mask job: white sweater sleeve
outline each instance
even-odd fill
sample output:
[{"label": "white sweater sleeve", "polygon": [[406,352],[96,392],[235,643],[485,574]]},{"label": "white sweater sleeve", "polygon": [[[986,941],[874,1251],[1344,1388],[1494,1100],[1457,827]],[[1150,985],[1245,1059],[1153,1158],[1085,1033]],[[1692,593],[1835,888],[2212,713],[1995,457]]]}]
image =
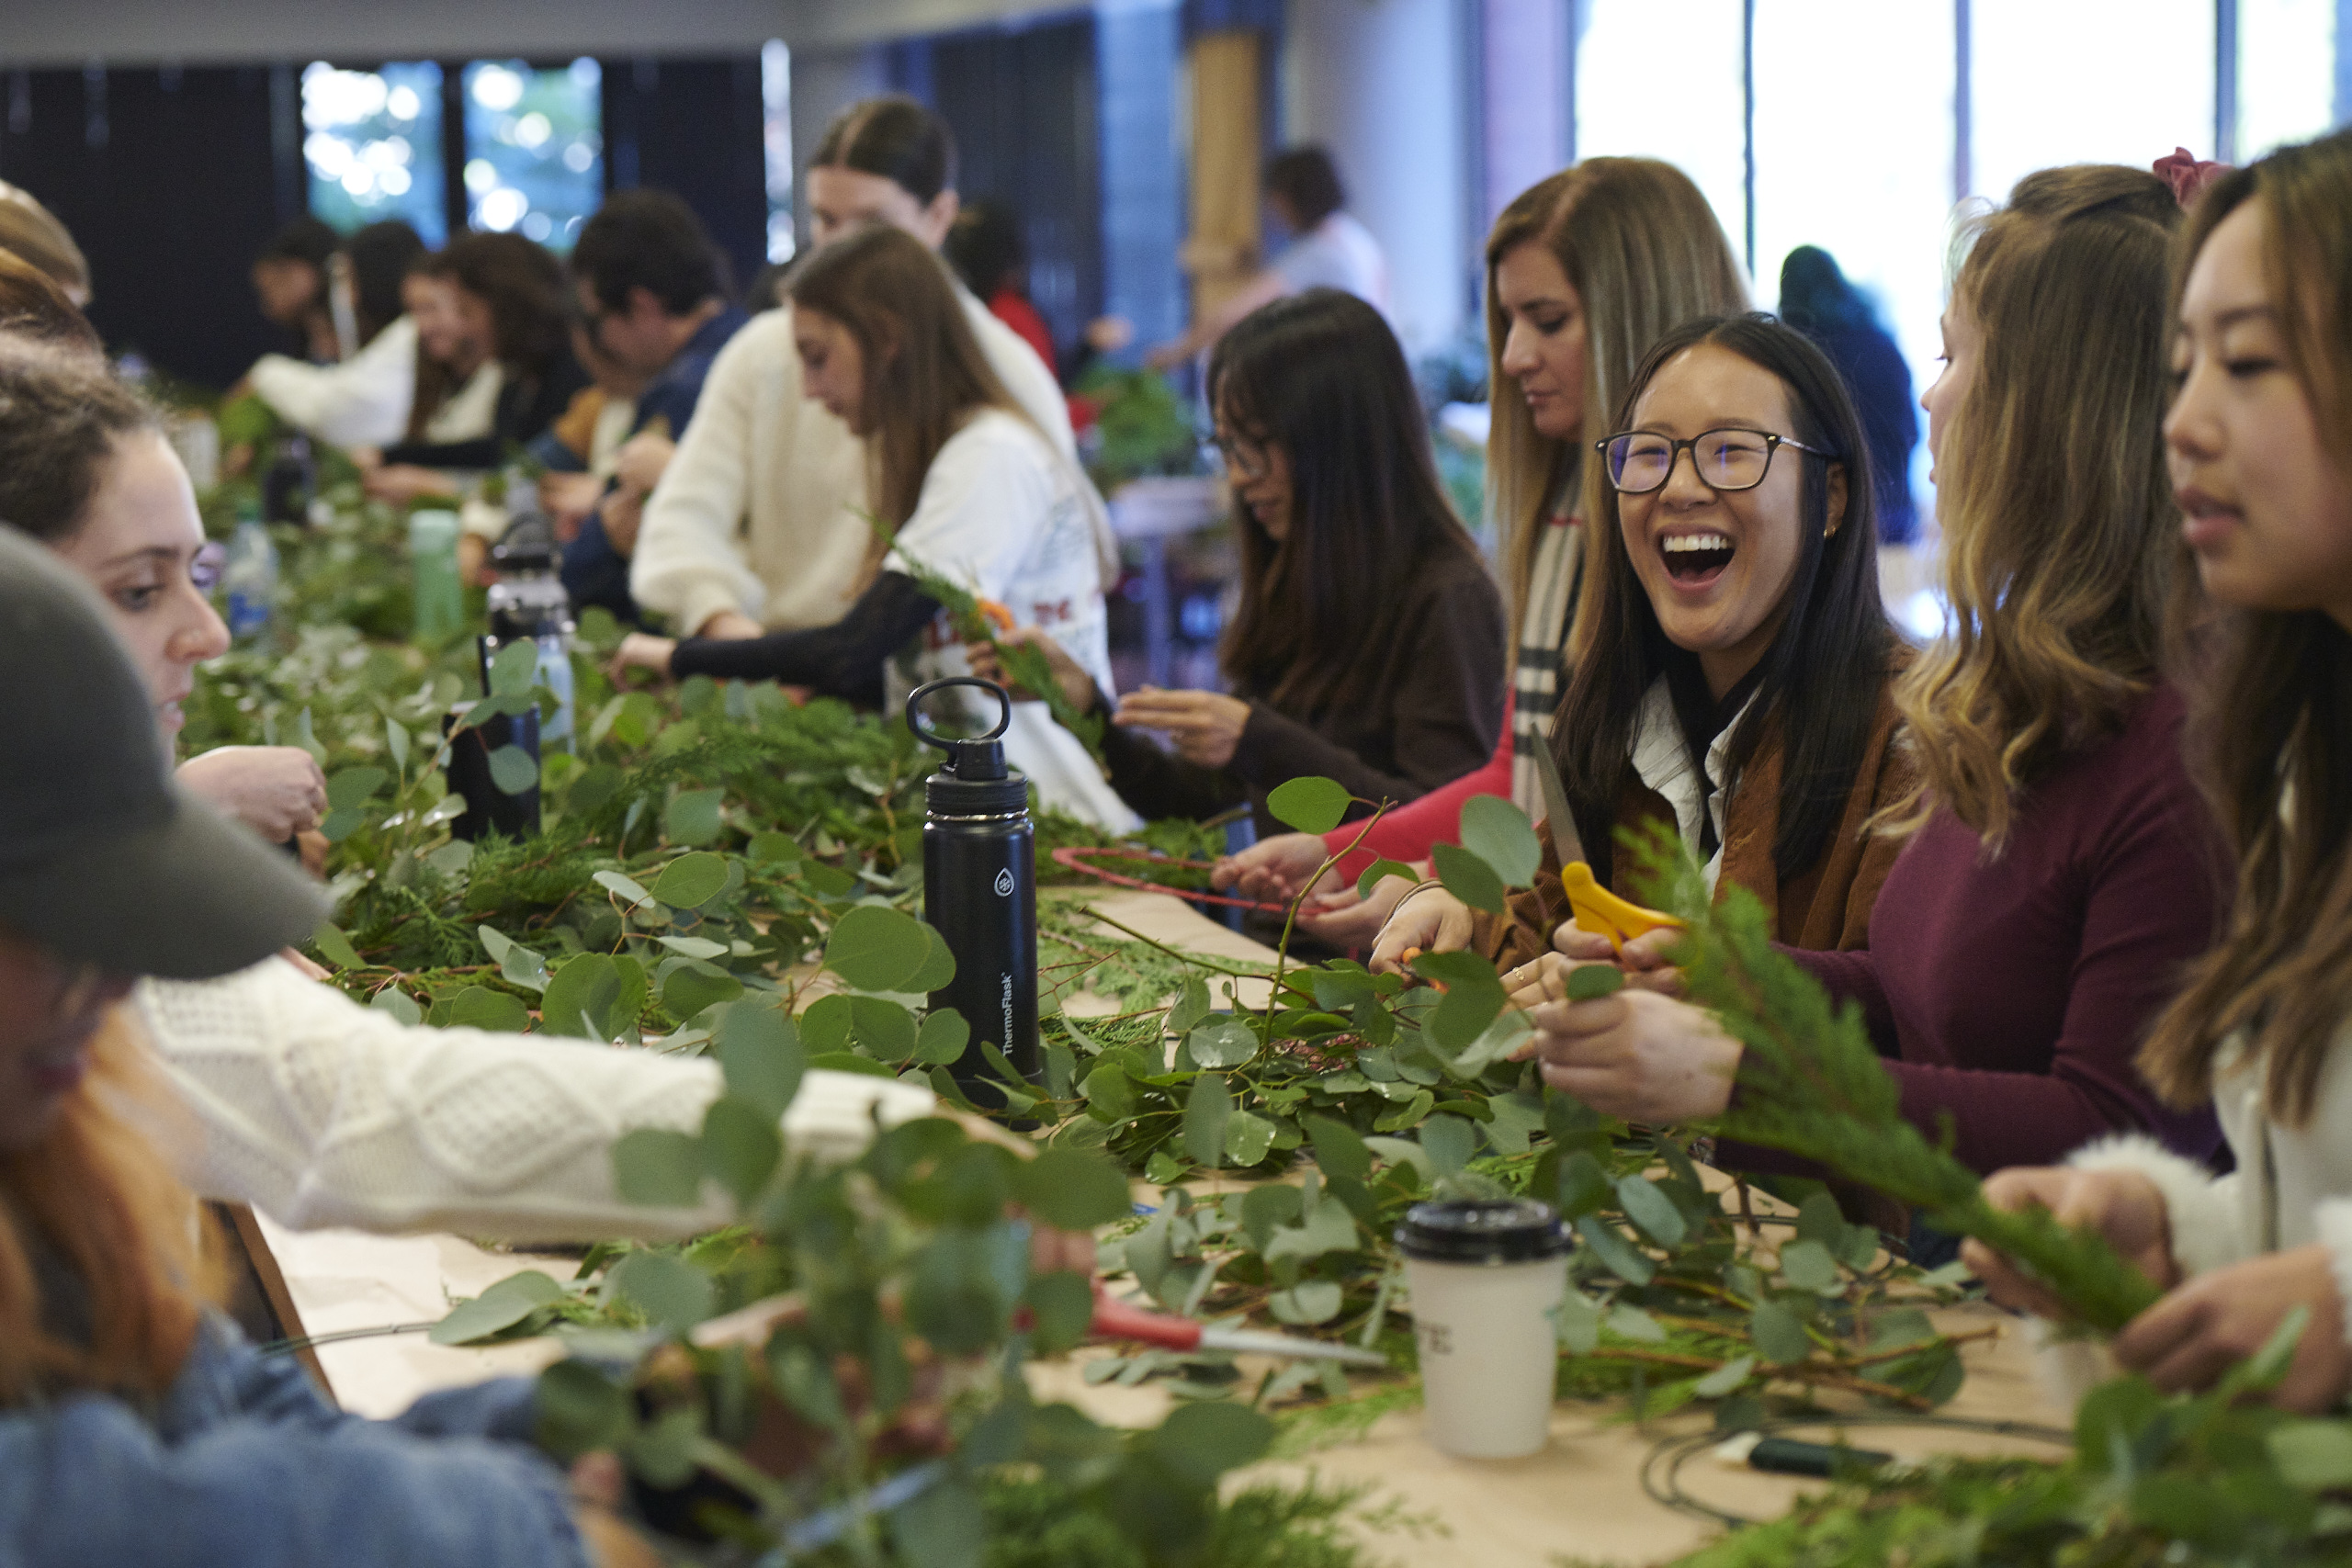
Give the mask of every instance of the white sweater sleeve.
[{"label": "white sweater sleeve", "polygon": [[2173,1257],[2185,1276],[2199,1274],[2253,1255],[2255,1247],[2241,1212],[2238,1173],[2217,1178],[2201,1166],[2169,1150],[2144,1134],[2106,1137],[2077,1152],[2067,1164],[2085,1170],[2133,1170],[2152,1179],[2165,1200]]},{"label": "white sweater sleeve", "polygon": [[416,335],[413,322],[404,315],[389,324],[351,360],[335,366],[313,366],[279,355],[266,355],[254,366],[248,378],[254,392],[284,420],[336,447],[381,446],[401,440],[414,394]]},{"label": "white sweater sleeve", "polygon": [[648,500],[630,572],[630,593],[639,604],[670,617],[678,636],[693,636],[714,615],[731,610],[759,618],[767,591],[746,559],[741,526],[752,505],[753,439],[782,439],[784,433],[753,431],[764,360],[780,354],[792,359],[793,385],[786,389],[780,413],[797,419],[800,396],[787,311],[756,318],[724,346],[711,367],[695,412],[658,486]]},{"label": "white sweater sleeve", "polygon": [[[224,979],[202,982],[141,981],[133,1000],[203,1135],[188,1180],[207,1196],[248,1202],[290,1227],[347,1226],[376,1231],[446,1230],[527,1244],[609,1238],[678,1239],[729,1222],[733,1207],[712,1184],[694,1208],[651,1208],[625,1201],[614,1189],[610,1148],[622,1134],[644,1127],[694,1132],[722,1085],[715,1062],[531,1036],[406,1026],[273,959]],[[875,1077],[811,1071],[783,1122],[787,1148],[820,1158],[853,1157],[874,1128],[930,1114],[936,1103],[928,1089]]]}]

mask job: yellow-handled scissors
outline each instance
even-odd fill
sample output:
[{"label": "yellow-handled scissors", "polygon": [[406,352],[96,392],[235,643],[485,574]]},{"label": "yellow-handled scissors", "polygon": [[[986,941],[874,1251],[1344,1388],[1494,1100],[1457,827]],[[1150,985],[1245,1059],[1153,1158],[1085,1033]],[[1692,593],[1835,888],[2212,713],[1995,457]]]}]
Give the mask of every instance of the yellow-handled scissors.
[{"label": "yellow-handled scissors", "polygon": [[1562,865],[1561,881],[1578,929],[1608,938],[1613,950],[1621,952],[1626,942],[1656,930],[1685,930],[1686,922],[1677,917],[1634,904],[1601,887],[1588,863],[1555,761],[1547,744],[1539,744],[1534,754],[1554,847]]}]

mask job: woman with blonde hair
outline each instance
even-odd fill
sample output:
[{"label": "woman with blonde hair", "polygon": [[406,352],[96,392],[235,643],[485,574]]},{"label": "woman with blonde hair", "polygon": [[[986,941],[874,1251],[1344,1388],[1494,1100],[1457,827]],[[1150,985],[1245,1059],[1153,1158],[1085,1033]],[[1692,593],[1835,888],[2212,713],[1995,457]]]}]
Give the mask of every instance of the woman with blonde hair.
[{"label": "woman with blonde hair", "polygon": [[[1345,886],[1374,853],[1415,863],[1457,833],[1461,806],[1475,794],[1508,795],[1533,816],[1543,811],[1533,764],[1588,633],[1581,629],[1610,547],[1580,524],[1598,513],[1600,479],[1587,457],[1604,435],[1645,355],[1668,330],[1694,318],[1738,315],[1749,303],[1742,271],[1706,199],[1682,171],[1656,159],[1605,157],[1588,160],[1543,180],[1516,197],[1498,218],[1486,248],[1491,420],[1487,468],[1492,514],[1501,527],[1511,647],[1510,715],[1496,754],[1484,768],[1387,816],[1363,842],[1363,853],[1340,866],[1301,924],[1329,942],[1369,942],[1407,887],[1393,878],[1361,904]],[[1328,837],[1284,834],[1220,863],[1216,880],[1259,897],[1293,897],[1328,855],[1348,847],[1362,829],[1349,826]]]},{"label": "woman with blonde hair", "polygon": [[[921,240],[895,226],[877,225],[823,247],[788,282],[802,389],[862,440],[874,531],[862,592],[835,625],[747,638],[627,637],[616,668],[644,667],[664,675],[774,680],[878,708],[923,682],[971,672],[967,653],[933,587],[944,581],[1039,627],[1104,691],[1111,690],[1103,586],[1081,476],[1008,389],[981,346],[946,267]],[[1116,829],[1137,824],[1074,736],[1053,722],[1042,703],[1016,703],[1005,739],[1006,758],[1037,782],[1046,802]]]},{"label": "woman with blonde hair", "polygon": [[[2061,1156],[2103,1133],[2143,1130],[2195,1162],[2211,1156],[2219,1138],[2210,1108],[2165,1104],[2133,1065],[2139,1043],[2181,971],[2214,937],[2221,852],[2178,754],[2182,700],[2158,675],[2159,632],[2179,520],[2163,470],[2165,266],[2180,210],[2165,183],[2140,170],[2083,165],[2027,175],[2005,207],[1971,226],[1944,321],[1946,370],[1926,395],[1953,629],[1895,685],[1919,782],[1876,825],[1905,841],[1872,908],[1865,949],[1794,954],[1838,997],[1859,1003],[1899,1086],[1906,1117],[1952,1136],[1955,1155],[1978,1171]],[[1648,988],[1595,1001],[1546,1003],[1535,1014],[1546,1078],[1611,1113],[1645,1121],[1708,1117],[1727,1103],[1741,1049],[1704,1012]],[[1654,965],[1666,944],[1648,938],[1628,947],[1628,967]],[[1555,942],[1577,958],[1597,955],[1574,932]]]},{"label": "woman with blonde hair", "polygon": [[[2094,1226],[2170,1292],[2115,1337],[2116,1359],[2166,1390],[2200,1389],[2260,1348],[2295,1307],[2312,1316],[2273,1399],[2314,1413],[2339,1405],[2352,1383],[2346,1302],[2352,1294],[2352,133],[2280,150],[2210,187],[2178,248],[2170,363],[2177,390],[2165,423],[2171,482],[2186,515],[2179,530],[2208,602],[2182,584],[2180,666],[2190,695],[2190,755],[2236,857],[2236,896],[2220,944],[2196,963],[2139,1060],[2172,1104],[2215,1102],[2236,1167],[2221,1179],[2143,1138],[2112,1140],[2080,1152],[2064,1168],[2004,1171],[1985,1186],[1996,1204],[2048,1206],[2061,1220]],[[2002,1258],[1972,1243],[1967,1258],[2007,1303],[2054,1311],[2052,1303]]]}]

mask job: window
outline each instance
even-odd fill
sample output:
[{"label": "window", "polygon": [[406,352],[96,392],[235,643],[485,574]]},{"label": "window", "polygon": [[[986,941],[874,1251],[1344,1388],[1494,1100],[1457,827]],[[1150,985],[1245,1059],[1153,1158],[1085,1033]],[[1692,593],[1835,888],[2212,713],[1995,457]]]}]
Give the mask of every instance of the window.
[{"label": "window", "polygon": [[303,151],[309,176],[310,208],[315,215],[345,233],[368,223],[396,218],[409,221],[429,247],[438,248],[447,239],[441,111],[442,73],[438,65],[429,62],[388,63],[374,71],[346,71],[316,62],[302,72]]},{"label": "window", "polygon": [[779,39],[770,39],[762,49],[763,136],[767,216],[764,254],[772,265],[790,261],[797,248],[793,197],[793,160],[790,84],[791,63],[789,48]]},{"label": "window", "polygon": [[2060,0],[1971,0],[1973,118],[1970,193],[2002,200],[2018,178],[2038,169],[2075,163],[2113,163],[2143,168],[2183,145],[2207,159],[2215,155],[2216,0],[2139,0],[2123,14],[2108,5]]},{"label": "window", "polygon": [[569,251],[583,221],[602,202],[604,191],[600,66],[584,56],[561,69],[535,69],[522,62],[476,61],[463,68],[468,224],[478,230],[518,232],[561,254]]},{"label": "window", "polygon": [[2335,104],[2338,62],[2343,43],[2336,26],[2343,13],[2334,0],[2236,0],[2238,82],[2236,91],[2235,161],[2249,162],[2282,143],[2304,140],[2328,131],[2335,122]]},{"label": "window", "polygon": [[1934,378],[1942,304],[1944,244],[1952,197],[1955,73],[1954,15],[1951,6],[1885,6],[1882,0],[1755,0],[1756,282],[1758,305],[1774,310],[1781,265],[1791,250],[1808,243],[1830,252],[1849,278],[1872,295],[1911,367],[1917,390]]},{"label": "window", "polygon": [[1578,8],[1583,29],[1576,49],[1576,152],[1579,159],[1606,154],[1644,155],[1673,163],[1691,177],[1711,203],[1736,252],[1742,250],[1747,230],[1743,0],[1583,0]]}]

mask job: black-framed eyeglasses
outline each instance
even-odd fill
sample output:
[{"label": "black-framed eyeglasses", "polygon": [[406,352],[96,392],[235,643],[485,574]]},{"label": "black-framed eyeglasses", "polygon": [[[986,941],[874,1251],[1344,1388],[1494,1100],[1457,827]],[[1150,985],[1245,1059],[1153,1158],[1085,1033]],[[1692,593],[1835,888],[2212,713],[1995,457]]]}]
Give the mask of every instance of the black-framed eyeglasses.
[{"label": "black-framed eyeglasses", "polygon": [[1262,445],[1241,437],[1215,437],[1214,445],[1228,471],[1246,480],[1254,480],[1264,478],[1270,468],[1270,460]]},{"label": "black-framed eyeglasses", "polygon": [[1741,427],[1721,427],[1687,440],[1675,440],[1663,434],[1645,432],[1622,433],[1596,443],[1609,482],[1621,494],[1647,494],[1666,485],[1682,451],[1689,448],[1698,479],[1716,491],[1737,491],[1757,488],[1767,477],[1774,452],[1782,446],[1830,458],[1834,455],[1780,434]]}]

